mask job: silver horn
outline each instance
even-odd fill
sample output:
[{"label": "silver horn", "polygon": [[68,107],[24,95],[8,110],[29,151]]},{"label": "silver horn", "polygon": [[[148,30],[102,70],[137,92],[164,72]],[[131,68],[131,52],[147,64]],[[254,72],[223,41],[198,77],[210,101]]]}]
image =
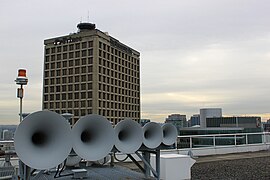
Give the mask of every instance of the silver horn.
[{"label": "silver horn", "polygon": [[95,161],[104,158],[112,149],[115,142],[115,135],[114,130],[111,124],[105,117],[98,115],[97,115],[91,114],[93,115],[88,115],[79,119],[75,124],[72,129],[72,135],[73,148],[76,153],[82,158],[91,161]]},{"label": "silver horn", "polygon": [[29,115],[21,122],[17,128],[15,133],[14,142],[15,150],[20,160],[25,164],[32,168],[42,170],[52,168],[63,162],[68,156],[72,148],[71,137],[71,130],[70,126],[66,120],[60,115],[54,112],[48,111],[39,111],[33,113]]},{"label": "silver horn", "polygon": [[170,123],[166,123],[162,125],[163,135],[163,143],[166,145],[171,145],[175,143],[177,138],[177,133],[178,135],[176,127],[172,124]]},{"label": "silver horn", "polygon": [[161,144],[163,139],[162,130],[161,126],[157,123],[153,122],[147,122],[143,127],[143,132],[144,136],[143,141],[144,145],[149,148],[154,148],[158,147]]},{"label": "silver horn", "polygon": [[143,138],[143,131],[141,127],[137,122],[130,119],[126,119],[121,121],[115,126],[116,140],[115,147],[120,151],[128,154],[133,153],[139,149],[142,144]]}]

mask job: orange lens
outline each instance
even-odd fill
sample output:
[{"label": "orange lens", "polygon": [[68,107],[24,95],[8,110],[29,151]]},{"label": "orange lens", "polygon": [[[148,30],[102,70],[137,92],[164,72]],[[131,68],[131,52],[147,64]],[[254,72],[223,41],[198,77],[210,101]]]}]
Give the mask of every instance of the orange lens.
[{"label": "orange lens", "polygon": [[26,77],[26,70],[24,69],[19,69],[18,72],[18,76],[21,76]]}]

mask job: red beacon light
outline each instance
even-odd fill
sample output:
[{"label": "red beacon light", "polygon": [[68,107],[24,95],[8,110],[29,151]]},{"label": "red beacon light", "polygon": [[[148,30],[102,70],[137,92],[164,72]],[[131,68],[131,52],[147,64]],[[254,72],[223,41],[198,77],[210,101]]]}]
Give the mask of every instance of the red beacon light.
[{"label": "red beacon light", "polygon": [[27,85],[28,82],[28,78],[26,76],[26,69],[19,69],[18,72],[18,76],[15,81],[17,83],[15,84],[22,85]]}]

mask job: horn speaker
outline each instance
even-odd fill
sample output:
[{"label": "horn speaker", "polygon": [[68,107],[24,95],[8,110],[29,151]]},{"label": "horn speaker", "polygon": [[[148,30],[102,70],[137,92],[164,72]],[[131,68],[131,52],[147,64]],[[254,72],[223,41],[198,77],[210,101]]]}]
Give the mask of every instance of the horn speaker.
[{"label": "horn speaker", "polygon": [[114,128],[116,136],[116,140],[115,147],[120,151],[127,154],[133,153],[139,149],[142,144],[143,138],[143,131],[141,127],[137,122],[130,119],[127,119],[120,121]]},{"label": "horn speaker", "polygon": [[14,142],[15,150],[19,158],[23,163],[32,168],[42,170],[52,168],[63,162],[67,157],[72,149],[71,136],[71,130],[70,126],[64,117],[54,112],[48,111],[38,111],[31,114],[24,118],[17,128],[15,134],[14,138]]},{"label": "horn speaker", "polygon": [[115,135],[114,130],[110,122],[104,117],[99,115],[92,114],[83,117],[78,120],[75,124],[72,129],[72,136],[73,148],[76,153],[82,158],[91,161],[95,161],[104,158],[112,149],[115,142]]},{"label": "horn speaker", "polygon": [[143,143],[146,147],[151,148],[155,148],[159,146],[162,142],[163,139],[162,130],[161,126],[157,123],[153,122],[147,122],[143,127]]},{"label": "horn speaker", "polygon": [[163,137],[163,143],[166,145],[171,145],[175,143],[177,138],[177,133],[178,135],[176,127],[172,124],[170,123],[166,123],[162,125]]}]

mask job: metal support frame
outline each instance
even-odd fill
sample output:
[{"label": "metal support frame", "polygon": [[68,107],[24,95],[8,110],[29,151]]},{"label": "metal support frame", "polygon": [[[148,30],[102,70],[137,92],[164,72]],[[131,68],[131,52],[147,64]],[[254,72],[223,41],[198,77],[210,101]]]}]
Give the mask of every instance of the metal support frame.
[{"label": "metal support frame", "polygon": [[[171,146],[166,146],[162,145],[155,149],[151,149],[144,147],[142,147],[137,151],[135,153],[142,161],[144,165],[143,168],[130,153],[126,155],[132,160],[134,164],[136,164],[139,169],[143,172],[146,178],[150,177],[150,170],[154,176],[157,180],[160,180],[160,150],[163,149],[174,149],[176,145],[175,144]],[[156,165],[155,169],[151,166],[150,159],[151,152],[153,154],[155,154],[155,161]],[[139,153],[140,151],[141,153],[141,154]]]}]

